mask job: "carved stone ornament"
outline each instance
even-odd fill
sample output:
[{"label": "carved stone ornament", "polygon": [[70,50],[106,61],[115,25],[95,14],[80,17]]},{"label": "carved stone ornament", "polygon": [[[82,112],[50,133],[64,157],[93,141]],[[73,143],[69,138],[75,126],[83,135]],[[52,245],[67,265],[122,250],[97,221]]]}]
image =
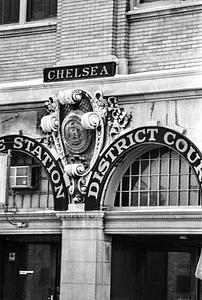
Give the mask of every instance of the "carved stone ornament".
[{"label": "carved stone ornament", "polygon": [[110,136],[114,136],[120,134],[121,130],[127,126],[131,118],[131,114],[126,113],[123,108],[120,108],[115,97],[103,98],[101,91],[95,92],[94,96],[85,91],[77,89],[78,90],[70,90],[60,91],[57,96],[51,97],[45,102],[46,111],[46,115],[41,118],[41,126],[42,130],[45,135],[45,140],[46,144],[59,159],[65,176],[68,177],[68,187],[72,203],[83,202],[85,197],[86,187],[88,183],[88,176],[103,148],[104,136],[108,130]]},{"label": "carved stone ornament", "polygon": [[91,136],[90,130],[86,130],[86,128],[82,126],[82,121],[80,116],[75,114],[69,114],[64,120],[61,127],[61,131],[63,140],[66,147],[69,151],[73,153],[80,154],[84,152],[89,148],[91,142],[92,134]]}]

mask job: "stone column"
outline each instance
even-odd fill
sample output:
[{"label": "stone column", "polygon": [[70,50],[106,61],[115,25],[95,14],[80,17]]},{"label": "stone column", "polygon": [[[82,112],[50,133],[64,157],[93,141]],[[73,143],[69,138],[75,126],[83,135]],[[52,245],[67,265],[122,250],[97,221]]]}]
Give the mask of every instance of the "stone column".
[{"label": "stone column", "polygon": [[104,218],[104,212],[65,212],[57,214],[62,220],[62,248],[61,271],[61,285],[60,300],[109,300],[110,298],[111,259],[111,237],[104,234],[104,228],[103,224]]}]

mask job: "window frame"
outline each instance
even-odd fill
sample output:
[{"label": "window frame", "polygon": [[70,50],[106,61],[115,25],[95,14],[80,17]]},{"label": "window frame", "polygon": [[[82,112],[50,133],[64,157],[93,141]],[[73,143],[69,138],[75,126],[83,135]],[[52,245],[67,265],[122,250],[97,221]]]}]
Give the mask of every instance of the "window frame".
[{"label": "window frame", "polygon": [[[137,208],[141,207],[145,208],[152,207],[166,207],[168,208],[173,206],[178,208],[181,207],[190,207],[201,206],[201,201],[200,188],[191,167],[187,161],[176,152],[166,147],[159,147],[148,151],[133,160],[133,161],[119,179],[119,184],[116,190],[114,202],[114,207],[120,208],[127,207],[132,207]],[[196,192],[196,204],[192,204],[190,196],[191,192]],[[163,194],[166,195],[165,204],[162,204],[160,199]],[[152,193],[156,194],[156,204],[152,203]],[[143,199],[141,197],[142,194],[146,195],[146,204],[142,204]],[[137,197],[137,205],[132,204],[134,195]],[[176,194],[175,200],[173,205],[173,200],[171,196],[173,193]],[[141,184],[144,180],[147,182],[146,187],[142,186]],[[166,184],[162,185],[162,179],[166,177]],[[186,197],[185,201],[181,198],[183,193],[187,195],[183,196]],[[146,167],[146,172],[141,168],[144,164]],[[176,184],[173,185],[173,179],[176,178]],[[136,179],[137,180],[135,185],[131,182]],[[126,196],[128,205],[125,202],[124,195]],[[152,166],[157,168],[153,170]],[[193,182],[197,184],[193,186]],[[173,162],[176,164],[172,166]]]},{"label": "window frame", "polygon": [[18,29],[26,27],[31,27],[47,25],[55,25],[57,22],[57,16],[53,17],[35,20],[32,20],[28,21],[27,18],[27,4],[28,0],[20,0],[19,15],[19,21],[14,23],[10,23],[0,24],[0,30]]},{"label": "window frame", "polygon": [[133,11],[137,9],[143,10],[152,9],[163,9],[161,10],[171,7],[181,6],[192,5],[197,4],[197,1],[185,0],[155,0],[151,2],[144,3],[140,3],[140,0],[130,0],[130,11]]}]

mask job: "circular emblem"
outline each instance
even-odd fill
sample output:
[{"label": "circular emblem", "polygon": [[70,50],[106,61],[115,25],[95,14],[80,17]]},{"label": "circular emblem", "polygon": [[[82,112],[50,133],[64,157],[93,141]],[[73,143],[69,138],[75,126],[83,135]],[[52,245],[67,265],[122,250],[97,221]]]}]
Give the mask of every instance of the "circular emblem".
[{"label": "circular emblem", "polygon": [[90,130],[86,130],[86,129],[82,127],[81,120],[80,116],[76,115],[70,115],[65,118],[62,124],[61,131],[62,129],[62,136],[66,147],[70,152],[78,154],[81,153],[85,152],[89,146],[91,142],[91,137]]}]

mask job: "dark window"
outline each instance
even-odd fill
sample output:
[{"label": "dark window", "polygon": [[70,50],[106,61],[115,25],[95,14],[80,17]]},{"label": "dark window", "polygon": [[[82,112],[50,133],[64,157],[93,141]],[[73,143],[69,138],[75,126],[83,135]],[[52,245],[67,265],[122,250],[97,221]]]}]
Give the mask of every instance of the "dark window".
[{"label": "dark window", "polygon": [[161,147],[147,152],[133,162],[120,180],[118,188],[116,192],[115,202],[114,205],[118,207],[129,206],[197,206],[201,205],[200,196],[200,189],[196,178],[191,168],[188,164],[177,152],[165,147]]},{"label": "dark window", "polygon": [[57,0],[28,0],[27,3],[27,21],[38,20],[54,17],[57,15]]},{"label": "dark window", "polygon": [[4,24],[15,23],[19,22],[19,14],[20,0],[0,0],[0,24]]}]

